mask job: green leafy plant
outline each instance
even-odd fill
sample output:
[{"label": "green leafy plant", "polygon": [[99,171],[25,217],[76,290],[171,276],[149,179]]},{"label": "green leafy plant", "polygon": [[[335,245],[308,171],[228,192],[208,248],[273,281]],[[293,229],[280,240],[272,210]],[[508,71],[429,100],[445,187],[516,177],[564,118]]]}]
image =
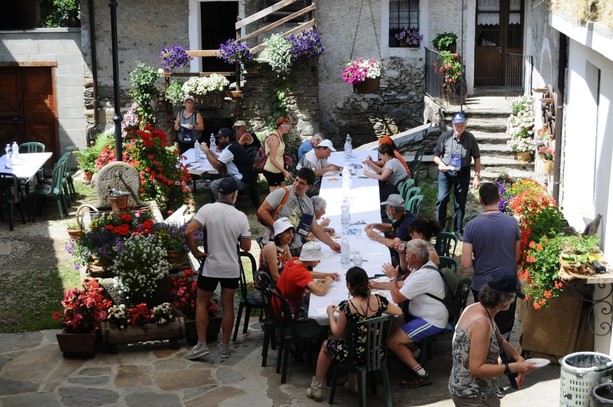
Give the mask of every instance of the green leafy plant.
[{"label": "green leafy plant", "polygon": [[101,156],[102,152],[105,147],[114,143],[114,135],[107,133],[102,133],[96,137],[95,143],[93,145],[82,150],[78,150],[74,152],[79,168],[84,171],[93,173],[97,171],[96,160]]},{"label": "green leafy plant", "polygon": [[448,51],[440,51],[439,60],[433,64],[434,70],[443,74],[443,89],[454,89],[456,84],[461,83],[463,72],[463,68],[460,59],[460,55],[456,53],[452,53]]},{"label": "green leafy plant", "polygon": [[138,103],[136,110],[141,122],[139,126],[141,128],[148,124],[154,123],[154,102],[159,95],[160,91],[157,85],[157,81],[159,77],[158,70],[144,64],[138,64],[134,70],[130,74],[130,80],[132,87],[129,92],[130,96]]},{"label": "green leafy plant", "polygon": [[275,120],[280,116],[287,114],[287,98],[292,91],[293,87],[289,78],[283,75],[278,77],[274,80],[273,85],[270,89],[269,100],[270,111],[268,124],[269,128],[273,129]]},{"label": "green leafy plant", "polygon": [[165,99],[174,105],[180,105],[182,102],[185,95],[182,89],[183,82],[175,79],[172,79],[165,93]]},{"label": "green leafy plant", "polygon": [[80,4],[79,0],[40,0],[40,15],[42,26],[46,28],[67,27],[81,27],[80,14]]},{"label": "green leafy plant", "polygon": [[457,34],[448,32],[446,32],[437,34],[432,42],[433,46],[436,50],[441,51],[455,52],[455,48],[457,39]]}]

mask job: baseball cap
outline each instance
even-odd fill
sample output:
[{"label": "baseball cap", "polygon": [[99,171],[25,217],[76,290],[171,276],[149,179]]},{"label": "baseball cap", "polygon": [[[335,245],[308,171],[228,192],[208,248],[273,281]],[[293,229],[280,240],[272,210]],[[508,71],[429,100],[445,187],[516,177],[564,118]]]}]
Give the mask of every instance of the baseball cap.
[{"label": "baseball cap", "polygon": [[299,260],[304,261],[318,261],[323,259],[324,257],[320,244],[316,242],[308,242],[303,245],[299,259]]},{"label": "baseball cap", "polygon": [[332,151],[336,151],[336,150],[333,146],[332,142],[329,140],[326,139],[321,141],[320,142],[317,147],[318,148],[324,147],[328,148]]},{"label": "baseball cap", "polygon": [[517,297],[522,299],[526,296],[521,291],[517,279],[515,275],[501,270],[498,270],[493,273],[488,283],[489,287],[497,291],[507,293],[515,293]]},{"label": "baseball cap", "polygon": [[234,133],[233,132],[231,129],[227,128],[220,128],[217,134],[217,136],[223,136],[232,137]]},{"label": "baseball cap", "polygon": [[287,217],[282,217],[278,219],[273,223],[274,238],[275,237],[291,228],[292,229],[294,229],[294,226],[292,225]]},{"label": "baseball cap", "polygon": [[464,112],[460,111],[460,112],[453,113],[452,118],[452,122],[453,124],[457,124],[464,123],[466,120],[466,115]]},{"label": "baseball cap", "polygon": [[222,195],[229,195],[238,190],[238,185],[235,178],[233,177],[227,177],[220,180],[218,188],[220,193]]},{"label": "baseball cap", "polygon": [[241,120],[237,120],[233,125],[233,128],[238,127],[244,126],[247,127],[247,125],[245,121]]},{"label": "baseball cap", "polygon": [[190,100],[195,101],[194,97],[190,95],[185,95],[183,99],[183,103],[184,102],[188,100]]},{"label": "baseball cap", "polygon": [[400,195],[396,194],[390,194],[386,200],[382,202],[381,201],[381,205],[389,205],[393,207],[403,207],[404,205],[404,200]]}]

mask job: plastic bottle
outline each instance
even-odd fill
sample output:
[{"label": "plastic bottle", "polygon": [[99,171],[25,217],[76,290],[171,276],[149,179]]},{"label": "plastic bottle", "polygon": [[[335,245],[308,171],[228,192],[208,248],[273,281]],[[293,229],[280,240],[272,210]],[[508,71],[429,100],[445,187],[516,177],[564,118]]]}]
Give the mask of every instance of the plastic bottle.
[{"label": "plastic bottle", "polygon": [[196,161],[199,161],[202,154],[201,153],[200,143],[197,141],[195,141],[194,144],[194,157]]},{"label": "plastic bottle", "polygon": [[15,140],[12,144],[12,159],[14,163],[18,158],[19,160],[19,147]]},{"label": "plastic bottle", "polygon": [[347,166],[345,166],[342,171],[342,186],[344,194],[346,195],[348,194],[351,187],[351,175],[349,170]]},{"label": "plastic bottle", "polygon": [[344,146],[344,155],[346,160],[351,159],[352,157],[352,140],[349,134],[347,134],[346,139]]},{"label": "plastic bottle", "polygon": [[6,144],[5,150],[6,156],[5,164],[5,168],[11,168],[13,167],[12,160],[12,153],[10,144]]},{"label": "plastic bottle", "polygon": [[351,221],[350,210],[349,201],[346,197],[343,201],[341,208],[341,216],[342,234],[345,235],[348,233],[350,222]]},{"label": "plastic bottle", "polygon": [[363,263],[363,259],[360,253],[358,252],[353,255],[353,259],[352,260],[355,267],[361,267],[362,263]]},{"label": "plastic bottle", "polygon": [[344,237],[341,241],[341,264],[346,265],[350,264],[350,246],[348,240]]},{"label": "plastic bottle", "polygon": [[214,149],[216,144],[215,143],[216,140],[215,137],[214,133],[211,133],[210,138],[210,142],[209,147],[210,149]]}]

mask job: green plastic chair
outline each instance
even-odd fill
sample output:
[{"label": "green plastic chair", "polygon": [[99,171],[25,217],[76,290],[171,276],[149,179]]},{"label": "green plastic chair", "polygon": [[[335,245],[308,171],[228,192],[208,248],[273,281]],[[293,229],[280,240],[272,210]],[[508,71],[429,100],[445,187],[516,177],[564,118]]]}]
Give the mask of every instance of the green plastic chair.
[{"label": "green plastic chair", "polygon": [[407,201],[405,201],[405,210],[406,210],[412,213],[417,216],[418,216],[420,209],[421,204],[425,196],[421,195],[415,195],[412,197]]},{"label": "green plastic chair", "polygon": [[26,223],[23,210],[24,198],[18,178],[13,174],[0,172],[0,219],[4,221],[4,215],[3,206],[8,206],[9,228],[10,230],[14,230],[14,206],[19,203],[20,212],[23,224]]},{"label": "green plastic chair", "polygon": [[235,323],[233,338],[233,341],[236,342],[237,337],[244,308],[245,312],[245,317],[243,329],[243,333],[247,333],[249,320],[252,309],[262,309],[263,305],[262,302],[258,302],[256,297],[248,291],[248,286],[247,286],[245,265],[243,263],[243,258],[247,258],[247,263],[250,268],[249,272],[253,279],[257,272],[257,270],[255,259],[249,252],[240,252],[239,257],[240,272],[239,285],[240,301]]},{"label": "green plastic chair", "polygon": [[418,183],[418,175],[425,150],[425,147],[421,147],[415,151],[415,155],[413,160],[411,162],[407,164],[410,170],[411,174],[411,175],[415,181],[415,184],[417,187]]},{"label": "green plastic chair", "polygon": [[[19,145],[19,153],[32,153],[45,152],[46,147],[43,143],[39,142],[26,142]],[[44,166],[37,172],[37,179],[40,183],[45,177],[45,171]]]},{"label": "green plastic chair", "polygon": [[403,197],[408,189],[412,187],[415,183],[415,180],[411,178],[406,178],[406,179],[400,182],[397,186],[398,192],[401,197]]},{"label": "green plastic chair", "polygon": [[458,242],[458,238],[455,233],[449,232],[441,232],[437,235],[435,245],[435,249],[438,255],[441,256],[454,257],[455,253]]},{"label": "green plastic chair", "polygon": [[42,215],[42,203],[45,198],[55,198],[61,220],[64,219],[65,213],[67,213],[67,209],[63,187],[63,183],[66,161],[64,160],[59,160],[54,167],[52,175],[52,185],[43,184],[39,184],[35,191],[36,197],[34,214]]}]

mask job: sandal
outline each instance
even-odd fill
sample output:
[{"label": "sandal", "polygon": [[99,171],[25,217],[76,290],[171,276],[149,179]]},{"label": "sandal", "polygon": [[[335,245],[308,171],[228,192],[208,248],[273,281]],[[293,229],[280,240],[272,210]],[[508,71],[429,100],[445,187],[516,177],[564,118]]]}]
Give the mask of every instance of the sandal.
[{"label": "sandal", "polygon": [[424,386],[433,385],[429,375],[425,376],[415,376],[404,379],[400,381],[399,387],[403,389],[412,389]]}]

